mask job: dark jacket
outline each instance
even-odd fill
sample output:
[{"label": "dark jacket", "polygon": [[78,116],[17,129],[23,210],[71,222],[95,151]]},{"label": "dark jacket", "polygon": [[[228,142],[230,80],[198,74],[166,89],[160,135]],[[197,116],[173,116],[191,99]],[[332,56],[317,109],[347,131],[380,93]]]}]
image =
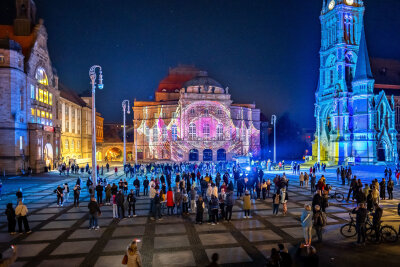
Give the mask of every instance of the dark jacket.
[{"label": "dark jacket", "polygon": [[226,206],[233,206],[234,202],[233,204],[233,193],[232,191],[228,191],[226,194],[225,203]]},{"label": "dark jacket", "polygon": [[116,201],[118,206],[123,206],[124,202],[124,195],[120,193],[119,192],[116,196]]},{"label": "dark jacket", "polygon": [[131,194],[128,194],[127,198],[127,202],[131,204],[135,203],[136,201],[136,199],[133,193],[129,193]]},{"label": "dark jacket", "polygon": [[379,208],[376,208],[374,213],[373,214],[373,225],[376,225],[380,223],[381,221],[382,216],[383,212],[382,208],[381,207],[377,207]]},{"label": "dark jacket", "polygon": [[90,215],[91,214],[96,214],[96,212],[99,213],[101,213],[98,203],[95,201],[90,201],[88,205]]},{"label": "dark jacket", "polygon": [[356,224],[361,224],[366,222],[367,218],[368,212],[366,208],[359,208],[358,210],[354,209],[353,209],[352,213],[355,214],[356,214]]}]

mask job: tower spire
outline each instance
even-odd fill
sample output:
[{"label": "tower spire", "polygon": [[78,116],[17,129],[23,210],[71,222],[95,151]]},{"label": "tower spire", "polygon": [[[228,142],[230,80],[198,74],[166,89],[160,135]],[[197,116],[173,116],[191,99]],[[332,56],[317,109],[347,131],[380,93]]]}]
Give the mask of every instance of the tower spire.
[{"label": "tower spire", "polygon": [[364,27],[362,27],[360,43],[358,56],[355,73],[354,80],[354,81],[365,80],[373,79],[373,75],[372,75],[367,46],[366,42],[365,35]]}]

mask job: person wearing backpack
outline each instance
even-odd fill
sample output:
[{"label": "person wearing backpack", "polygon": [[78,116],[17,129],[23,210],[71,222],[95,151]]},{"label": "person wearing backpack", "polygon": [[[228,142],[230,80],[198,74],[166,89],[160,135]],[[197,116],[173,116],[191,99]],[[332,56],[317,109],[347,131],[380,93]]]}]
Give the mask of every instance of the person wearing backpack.
[{"label": "person wearing backpack", "polygon": [[280,194],[277,192],[275,193],[274,193],[272,197],[273,201],[273,214],[277,216],[279,211],[279,207],[281,198]]},{"label": "person wearing backpack", "polygon": [[318,238],[318,242],[322,242],[322,232],[323,228],[326,224],[326,215],[325,213],[321,211],[321,207],[318,205],[317,205],[314,207],[315,211],[313,215],[313,225],[316,231],[317,236]]}]

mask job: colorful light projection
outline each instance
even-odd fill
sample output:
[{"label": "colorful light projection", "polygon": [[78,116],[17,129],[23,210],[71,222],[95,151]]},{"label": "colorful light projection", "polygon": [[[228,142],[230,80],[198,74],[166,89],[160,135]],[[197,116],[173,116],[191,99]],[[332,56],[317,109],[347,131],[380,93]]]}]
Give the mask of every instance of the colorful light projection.
[{"label": "colorful light projection", "polygon": [[[190,150],[195,149],[199,151],[210,149],[215,152],[222,149],[227,153],[242,155],[246,155],[251,152],[254,156],[259,154],[259,141],[260,131],[256,129],[251,121],[246,121],[241,118],[236,126],[231,118],[231,112],[229,108],[222,103],[217,101],[202,100],[193,102],[187,105],[179,105],[173,113],[176,117],[166,118],[162,116],[146,120],[142,120],[141,124],[138,128],[138,133],[144,136],[149,149],[149,157],[156,159],[170,159],[174,161],[183,161],[187,160]],[[158,114],[165,114],[162,106],[157,110]],[[149,114],[145,110],[145,117]]]}]

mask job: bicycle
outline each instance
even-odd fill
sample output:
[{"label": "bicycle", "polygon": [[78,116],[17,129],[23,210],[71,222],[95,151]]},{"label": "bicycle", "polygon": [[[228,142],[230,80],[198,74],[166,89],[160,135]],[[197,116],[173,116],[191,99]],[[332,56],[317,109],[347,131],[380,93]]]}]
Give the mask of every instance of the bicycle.
[{"label": "bicycle", "polygon": [[367,239],[368,241],[377,243],[384,242],[393,243],[397,242],[399,234],[397,232],[392,226],[388,225],[384,225],[382,226],[383,221],[382,221],[379,227],[379,233],[377,237],[375,229],[374,227],[367,229],[366,233]]},{"label": "bicycle", "polygon": [[[356,236],[357,233],[356,226],[355,218],[353,217],[351,212],[349,212],[350,220],[350,222],[342,226],[340,229],[341,234],[345,237],[348,238]],[[369,216],[367,217],[366,226],[366,231],[370,230],[372,227],[372,223],[369,218]]]},{"label": "bicycle", "polygon": [[344,194],[336,191],[334,193],[330,193],[330,191],[332,188],[333,187],[328,187],[328,190],[329,188],[328,194],[331,199],[335,199],[338,202],[343,202],[344,200]]}]

